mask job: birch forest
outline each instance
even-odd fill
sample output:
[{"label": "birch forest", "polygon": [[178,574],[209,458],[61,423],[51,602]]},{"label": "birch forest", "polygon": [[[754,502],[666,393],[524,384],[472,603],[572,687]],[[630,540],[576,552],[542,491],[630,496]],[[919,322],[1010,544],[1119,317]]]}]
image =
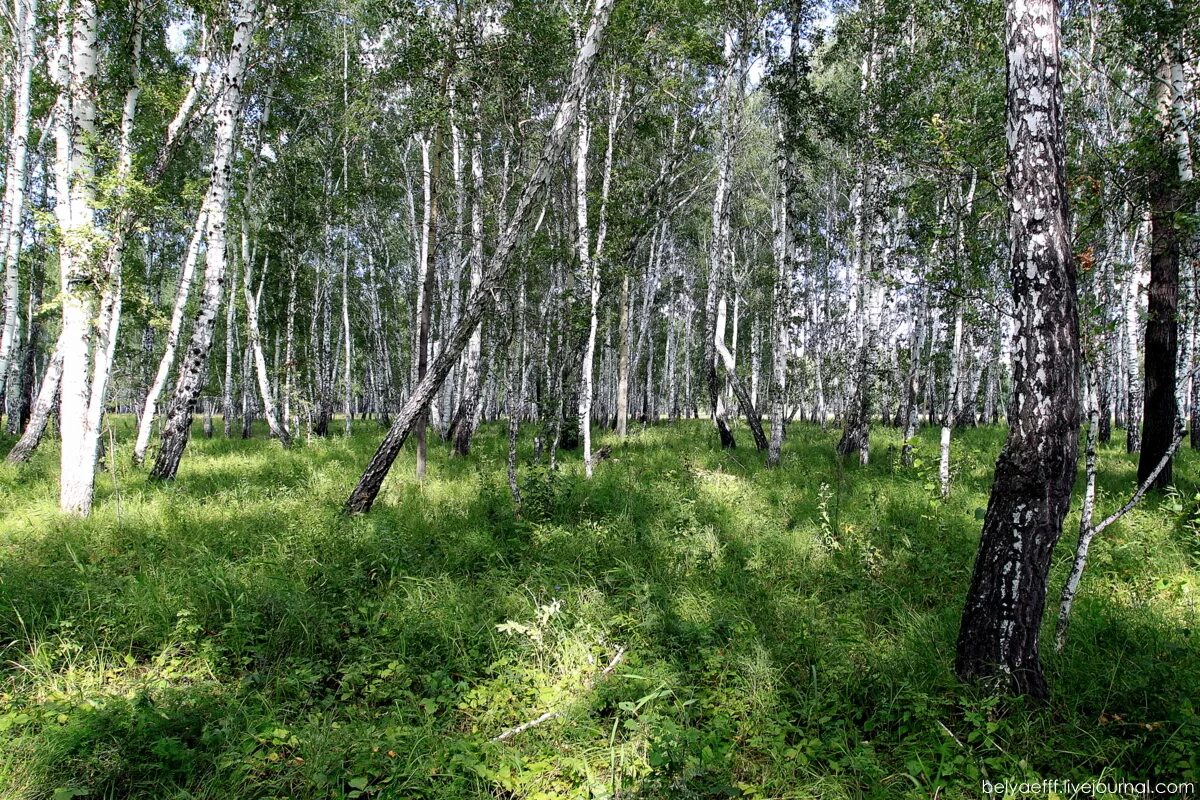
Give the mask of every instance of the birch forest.
[{"label": "birch forest", "polygon": [[505,798],[510,800],[1195,797],[1200,776],[1200,3],[1181,0],[0,0],[0,128],[3,132],[0,273],[0,797],[27,800],[86,798]]}]

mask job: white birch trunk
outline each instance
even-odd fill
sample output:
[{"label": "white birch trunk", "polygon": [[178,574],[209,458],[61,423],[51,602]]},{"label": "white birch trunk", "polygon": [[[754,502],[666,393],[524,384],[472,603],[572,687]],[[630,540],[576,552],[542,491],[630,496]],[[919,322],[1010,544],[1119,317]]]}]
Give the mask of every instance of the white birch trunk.
[{"label": "white birch trunk", "polygon": [[230,438],[232,434],[232,420],[234,412],[234,356],[236,349],[236,294],[231,292],[226,306],[225,329],[225,357],[224,374],[222,386],[222,410],[223,434],[226,438]]},{"label": "white birch trunk", "polygon": [[958,300],[956,304],[953,327],[950,368],[941,422],[939,472],[940,489],[942,498],[947,500],[950,490],[950,450],[951,436],[958,406],[960,365],[963,330],[963,313],[962,302]]},{"label": "white birch trunk", "polygon": [[164,351],[159,363],[154,380],[146,396],[136,438],[133,459],[135,464],[140,465],[144,462],[158,408],[158,404],[174,364],[176,352],[181,334],[184,315],[190,294],[200,247],[206,224],[206,215],[203,206],[197,215],[180,274],[179,283],[172,310]]},{"label": "white birch trunk", "polygon": [[162,444],[151,475],[159,479],[174,479],[189,437],[194,408],[205,380],[226,270],[226,243],[228,200],[236,126],[242,103],[242,88],[252,40],[259,18],[258,0],[245,0],[236,13],[232,46],[224,72],[216,109],[212,176],[206,200],[206,266],[199,310],[192,328],[192,334],[169,407],[162,433]]},{"label": "white birch trunk", "polygon": [[[343,400],[344,422],[344,435],[350,436],[352,429],[353,408],[352,359],[352,342],[349,303],[350,290],[349,267],[349,225],[347,220],[343,230],[342,289],[342,315],[344,350],[344,393]],[[349,60],[348,37],[348,25],[343,25],[343,69],[342,73],[343,93],[343,114],[349,114],[348,93],[348,68]],[[348,147],[349,131],[344,129],[342,139],[342,192],[349,195]],[[261,347],[256,345],[257,350],[261,353]]]},{"label": "white birch trunk", "polygon": [[577,416],[582,443],[585,474],[589,479],[594,474],[591,452],[591,413],[593,398],[593,373],[600,290],[599,263],[591,256],[587,190],[588,171],[587,160],[591,134],[591,128],[585,108],[580,109],[574,156],[575,176],[576,244],[580,274],[586,277],[589,296],[589,327],[585,342],[581,372],[581,381]]},{"label": "white birch trunk", "polygon": [[[484,226],[483,202],[485,189],[482,156],[482,133],[480,129],[482,118],[479,100],[474,100],[473,107],[475,129],[472,134],[470,155],[472,183],[471,212],[470,293],[477,291],[482,279],[483,266]],[[468,345],[464,368],[464,379],[453,452],[457,455],[466,455],[469,450],[471,438],[478,423],[480,408],[480,364],[482,349],[482,327],[477,325],[472,332]]]},{"label": "white birch trunk", "polygon": [[[258,302],[251,290],[252,284],[252,257],[249,251],[248,235],[243,224],[241,249],[243,262],[243,295],[246,307],[248,343],[252,353],[259,391],[266,420],[271,433],[286,447],[291,446],[291,437],[286,427],[280,423],[271,389],[269,376],[261,340],[258,316]],[[264,261],[264,279],[268,262]]]},{"label": "white birch trunk", "polygon": [[[790,346],[792,276],[789,261],[790,240],[789,231],[788,187],[786,182],[793,178],[791,170],[785,168],[780,176],[775,198],[773,220],[773,253],[776,269],[774,288],[774,314],[775,334],[772,348],[771,393],[771,435],[766,463],[768,467],[776,467],[780,465],[786,410],[787,363]],[[787,144],[782,142],[782,136],[778,146],[785,148]],[[790,163],[790,158],[786,158],[785,165]]]},{"label": "white birch trunk", "polygon": [[26,158],[31,115],[30,110],[32,75],[35,56],[36,0],[17,0],[14,5],[18,55],[14,65],[13,123],[9,135],[8,159],[6,167],[2,227],[0,231],[0,252],[4,258],[3,326],[0,332],[0,395],[16,350],[20,312],[18,258],[21,248],[27,177]]},{"label": "white birch trunk", "polygon": [[96,136],[97,50],[97,12],[94,0],[77,0],[69,10],[65,1],[59,17],[57,56],[69,62],[64,65],[62,107],[56,124],[57,154],[56,171],[57,184],[68,186],[67,194],[56,197],[56,209],[64,198],[70,198],[59,220],[61,231],[60,264],[64,285],[62,302],[63,369],[60,397],[61,462],[60,505],[63,511],[83,515],[90,513],[95,477],[95,454],[88,451],[89,438],[87,428],[90,393],[89,359],[93,336],[92,325],[97,313],[90,268],[98,254],[94,209],[95,166],[92,147]]}]

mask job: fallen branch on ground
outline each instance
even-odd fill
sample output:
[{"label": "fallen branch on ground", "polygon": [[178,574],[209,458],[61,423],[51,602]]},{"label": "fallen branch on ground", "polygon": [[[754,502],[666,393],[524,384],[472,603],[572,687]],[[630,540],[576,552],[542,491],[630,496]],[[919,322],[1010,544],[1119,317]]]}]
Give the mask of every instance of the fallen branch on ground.
[{"label": "fallen branch on ground", "polygon": [[[546,712],[534,719],[508,729],[491,739],[493,743],[507,740],[525,731],[538,726],[563,715],[564,709]],[[614,656],[607,666],[584,683],[584,691],[591,690],[598,682],[612,673],[623,658],[626,652],[624,647],[618,647]]]}]

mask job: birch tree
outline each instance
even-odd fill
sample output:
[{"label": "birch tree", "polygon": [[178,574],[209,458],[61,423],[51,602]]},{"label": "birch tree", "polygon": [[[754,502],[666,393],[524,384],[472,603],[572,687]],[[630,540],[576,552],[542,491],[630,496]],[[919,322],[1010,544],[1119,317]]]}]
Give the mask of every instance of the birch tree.
[{"label": "birch tree", "polygon": [[233,39],[221,77],[214,106],[215,127],[211,176],[205,200],[205,230],[206,250],[205,271],[198,311],[192,325],[191,337],[168,408],[162,432],[160,449],[151,473],[154,478],[168,481],[176,476],[190,433],[195,404],[204,385],[227,266],[226,241],[232,160],[236,137],[236,126],[242,105],[243,90],[252,41],[259,22],[260,11],[256,0],[245,0],[236,9],[233,21]]},{"label": "birch tree", "polygon": [[589,29],[577,54],[570,77],[535,166],[485,268],[478,290],[468,298],[457,324],[427,373],[416,385],[346,503],[346,512],[363,513],[370,509],[397,454],[462,351],[507,272],[519,237],[538,196],[544,188],[552,165],[562,157],[568,136],[574,127],[580,103],[588,90],[604,30],[612,8],[613,0],[595,0]]},{"label": "birch tree", "polygon": [[1039,657],[1039,641],[1052,549],[1060,536],[1076,474],[1080,409],[1078,317],[1068,218],[1058,0],[1009,0],[1006,6],[1007,105],[1006,120],[1011,257],[1010,268],[1017,325],[1014,366],[1013,424],[999,458],[957,643],[956,671],[961,679],[994,679],[1006,689],[1043,698],[1049,693]]},{"label": "birch tree", "polygon": [[20,305],[19,255],[21,250],[27,180],[27,155],[31,113],[32,76],[36,53],[37,0],[18,0],[14,4],[13,24],[16,32],[16,50],[10,82],[14,87],[12,126],[9,130],[3,207],[0,211],[0,251],[4,258],[3,313],[0,331],[0,394],[3,394],[3,383],[9,375],[9,367],[17,346]]}]

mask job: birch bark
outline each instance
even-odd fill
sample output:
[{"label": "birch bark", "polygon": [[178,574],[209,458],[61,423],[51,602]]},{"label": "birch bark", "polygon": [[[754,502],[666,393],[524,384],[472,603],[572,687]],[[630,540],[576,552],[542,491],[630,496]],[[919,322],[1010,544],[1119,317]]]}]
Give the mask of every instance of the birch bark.
[{"label": "birch bark", "polygon": [[1080,357],[1075,265],[1070,246],[1060,54],[1060,13],[1057,0],[1008,0],[1006,12],[1007,101],[1006,118],[1011,263],[1015,314],[1018,324],[1014,362],[1013,424],[998,462],[957,643],[956,673],[963,679],[992,679],[1007,690],[1044,698],[1048,693],[1038,649],[1052,550],[1061,533],[1076,475],[1080,410],[1078,381]]},{"label": "birch bark", "polygon": [[[470,293],[477,291],[482,279],[484,255],[484,182],[482,152],[481,109],[479,100],[475,99],[472,106],[475,127],[472,132],[470,152],[471,172],[471,246],[469,255],[470,265]],[[454,431],[453,454],[463,456],[468,455],[471,439],[479,420],[480,366],[482,347],[482,327],[477,325],[469,340],[464,367],[464,387]]]},{"label": "birch bark", "polygon": [[[241,234],[241,247],[243,263],[243,296],[246,308],[248,343],[252,353],[259,393],[270,432],[286,447],[291,446],[291,437],[286,427],[282,425],[278,416],[271,386],[261,339],[258,314],[258,301],[252,290],[252,257],[248,241],[248,236],[244,222]],[[264,259],[264,277],[267,270],[268,261]]]},{"label": "birch bark", "polygon": [[179,283],[172,309],[164,351],[159,363],[154,380],[146,396],[136,438],[133,459],[135,464],[140,465],[144,462],[161,396],[166,386],[170,372],[174,365],[176,351],[182,331],[183,320],[189,298],[205,226],[206,214],[203,207],[197,215],[180,274]]},{"label": "birch bark", "polygon": [[[14,63],[13,123],[10,129],[5,177],[5,187],[0,234],[0,248],[4,261],[3,313],[0,334],[0,384],[7,379],[12,358],[17,349],[17,334],[20,314],[19,279],[18,268],[24,222],[24,208],[27,180],[27,157],[30,116],[32,75],[36,52],[36,0],[17,0],[14,5],[18,55]],[[0,395],[4,394],[1,384]]]},{"label": "birch bark", "polygon": [[370,509],[398,452],[462,351],[508,271],[519,236],[530,214],[534,202],[545,186],[552,166],[561,158],[570,132],[573,128],[581,99],[588,89],[602,37],[614,0],[595,0],[590,28],[577,54],[570,77],[539,158],[510,218],[504,228],[486,268],[478,290],[469,297],[458,322],[428,372],[417,384],[348,499],[345,508],[348,513],[363,513]]},{"label": "birch bark", "polygon": [[735,46],[736,32],[728,31],[725,35],[724,53],[726,65],[722,80],[720,96],[721,114],[721,127],[708,256],[709,274],[705,305],[704,372],[709,397],[710,415],[719,437],[722,448],[731,449],[737,445],[730,429],[718,382],[717,366],[718,302],[721,296],[720,287],[729,259],[728,220],[727,202],[733,167],[737,122],[737,113],[741,90]]},{"label": "birch bark", "polygon": [[259,21],[258,0],[243,0],[235,12],[233,42],[223,74],[215,112],[216,120],[211,178],[206,200],[206,268],[198,312],[193,324],[191,338],[168,409],[162,433],[160,449],[151,474],[153,478],[167,480],[175,478],[189,437],[195,405],[206,379],[217,314],[220,305],[227,264],[226,239],[229,188],[231,179],[236,125],[242,104],[242,93],[252,40]]}]

